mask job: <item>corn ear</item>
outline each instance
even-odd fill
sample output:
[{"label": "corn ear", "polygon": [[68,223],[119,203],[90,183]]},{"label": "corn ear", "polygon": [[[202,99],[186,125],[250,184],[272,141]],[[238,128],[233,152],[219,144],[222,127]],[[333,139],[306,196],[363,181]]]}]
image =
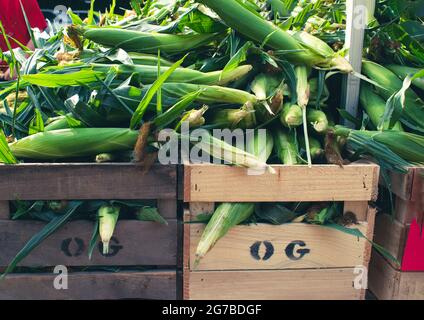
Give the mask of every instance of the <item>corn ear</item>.
[{"label": "corn ear", "polygon": [[82,30],[82,36],[94,42],[108,47],[121,48],[126,51],[130,51],[148,53],[157,53],[158,50],[170,54],[183,53],[208,44],[216,38],[218,34],[184,34],[180,35],[157,33],[152,33],[136,31],[124,29],[105,27],[100,28],[86,28]]},{"label": "corn ear", "polygon": [[[403,80],[409,75],[413,75],[423,70],[423,69],[414,68],[406,66],[396,65],[388,65],[387,68],[397,75],[401,80]],[[417,78],[412,81],[413,85],[422,90],[424,90],[424,78],[420,77],[422,78]]]},{"label": "corn ear", "polygon": [[99,232],[101,240],[103,244],[103,255],[107,255],[109,252],[109,243],[113,235],[119,216],[120,208],[115,206],[103,205],[105,206],[100,207],[98,211],[99,227]]},{"label": "corn ear", "polygon": [[[385,112],[386,106],[386,102],[379,96],[374,92],[369,84],[363,83],[360,89],[360,102],[362,106],[366,112],[375,128],[378,128],[380,121],[383,116]],[[403,131],[402,124],[398,122],[393,126],[393,130]]]},{"label": "corn ear", "polygon": [[246,103],[242,108],[238,109],[220,109],[214,113],[211,122],[216,128],[229,128],[233,129],[238,128],[245,129],[252,128],[256,125],[255,112],[252,103]]},{"label": "corn ear", "polygon": [[25,158],[41,160],[51,160],[76,157],[94,156],[100,153],[108,153],[118,151],[131,150],[134,146],[138,136],[138,131],[119,128],[79,128],[75,129],[67,129],[43,132],[28,136],[9,145],[12,152],[17,158]]},{"label": "corn ear", "polygon": [[326,115],[323,111],[315,109],[308,108],[307,113],[307,120],[312,126],[317,133],[325,133],[328,129],[329,125],[328,120]]},{"label": "corn ear", "polygon": [[196,250],[194,267],[196,268],[202,258],[211,250],[218,240],[227,234],[230,229],[248,219],[254,212],[255,203],[223,203],[218,206],[204,230]]},{"label": "corn ear", "polygon": [[[167,82],[200,84],[207,85],[225,85],[238,79],[248,74],[252,70],[252,66],[248,65],[240,66],[230,71],[217,71],[205,73],[196,70],[185,68],[178,68],[168,77]],[[157,80],[158,70],[158,66],[140,65],[127,65],[93,64],[92,66],[94,70],[106,73],[113,69],[116,71],[121,78],[126,79],[132,75],[134,75],[134,79],[143,84],[152,84]],[[164,73],[169,70],[170,67],[160,67],[160,74]]]},{"label": "corn ear", "polygon": [[289,103],[285,103],[280,117],[280,120],[283,125],[288,128],[293,128],[302,125],[303,121],[302,115],[303,111],[298,105],[293,104]]},{"label": "corn ear", "polygon": [[299,157],[298,150],[294,136],[294,132],[289,130],[280,128],[277,128],[273,130],[274,136],[274,144],[275,152],[280,160],[282,164],[289,165],[294,165],[299,164]]},{"label": "corn ear", "polygon": [[274,140],[271,134],[265,130],[263,131],[255,130],[252,136],[247,138],[246,147],[247,152],[254,155],[259,158],[260,161],[267,162],[272,152],[274,145]]}]

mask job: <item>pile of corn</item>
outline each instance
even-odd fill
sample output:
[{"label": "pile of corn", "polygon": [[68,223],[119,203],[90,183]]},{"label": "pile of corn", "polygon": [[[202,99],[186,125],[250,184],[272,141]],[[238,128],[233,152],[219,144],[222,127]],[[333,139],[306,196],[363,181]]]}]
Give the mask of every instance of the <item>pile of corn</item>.
[{"label": "pile of corn", "polygon": [[[390,65],[386,67],[365,59],[363,71],[368,80],[362,83],[361,104],[364,115],[349,115],[339,109],[342,75],[354,72],[344,57],[348,51],[343,47],[345,20],[345,1],[310,1],[260,0],[158,0],[144,2],[132,1],[133,8],[122,15],[114,12],[116,2],[104,13],[96,15],[92,12],[84,21],[70,11],[71,26],[57,30],[53,27],[49,34],[35,34],[37,49],[21,66],[17,81],[0,85],[0,127],[0,161],[11,164],[23,161],[134,161],[148,164],[155,160],[160,146],[156,140],[160,129],[171,128],[180,139],[187,139],[203,151],[212,148],[211,156],[235,165],[262,169],[270,164],[305,165],[328,163],[342,165],[364,154],[390,169],[401,170],[412,163],[424,163],[424,123],[423,82],[419,70],[423,65],[408,66]],[[209,223],[198,249],[199,259],[232,226],[249,219],[255,212],[255,204],[222,204],[217,209]],[[182,122],[188,122],[190,129],[267,129],[265,146],[260,146],[256,135],[248,141],[245,151],[212,137],[199,141],[193,141],[181,132]],[[102,209],[110,221],[114,222],[120,210]],[[355,124],[354,129],[341,126],[346,119]]]}]

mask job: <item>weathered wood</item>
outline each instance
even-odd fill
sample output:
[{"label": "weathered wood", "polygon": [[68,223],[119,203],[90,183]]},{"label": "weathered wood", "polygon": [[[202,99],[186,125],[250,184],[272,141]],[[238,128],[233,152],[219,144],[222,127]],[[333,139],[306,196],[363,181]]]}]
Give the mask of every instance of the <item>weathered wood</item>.
[{"label": "weathered wood", "polygon": [[378,299],[383,300],[424,300],[424,272],[401,272],[395,269],[380,255],[374,250],[370,266],[369,277],[369,288]]},{"label": "weathered wood", "polygon": [[[169,225],[162,225],[157,223],[128,220],[120,220],[117,225],[114,236],[110,245],[110,256],[101,256],[102,245],[99,243],[93,253],[92,260],[88,260],[88,248],[93,229],[93,222],[87,221],[74,221],[69,223],[48,238],[27,257],[21,262],[20,266],[34,267],[39,266],[54,266],[58,265],[75,266],[92,266],[96,265],[131,266],[140,265],[175,266],[177,251],[177,220],[168,220]],[[0,266],[7,266],[13,258],[31,237],[41,230],[45,223],[31,221],[0,221],[0,247],[2,248],[0,258]]]},{"label": "weathered wood", "polygon": [[157,208],[162,217],[166,219],[175,219],[177,218],[177,214],[178,206],[177,201],[174,199],[159,199],[157,202]]},{"label": "weathered wood", "polygon": [[125,271],[117,273],[111,272],[80,272],[68,274],[68,290],[56,290],[53,285],[56,274],[18,274],[10,275],[4,280],[0,282],[0,300],[64,300],[98,300],[121,299],[149,299],[172,300],[176,300],[176,275],[175,270],[154,270],[156,271],[136,272]]},{"label": "weathered wood", "polygon": [[6,220],[10,219],[10,214],[9,201],[0,201],[0,220]]},{"label": "weathered wood", "polygon": [[369,206],[367,201],[358,201],[350,202],[346,201],[345,203],[344,201],[344,213],[350,212],[355,214],[357,221],[367,221],[367,217],[368,211]]},{"label": "weathered wood", "polygon": [[[376,221],[374,237],[374,241],[378,244],[382,246],[393,256],[401,263],[403,258],[405,248],[409,230],[409,225],[405,225],[392,218],[392,217],[386,214],[381,214],[377,216]],[[394,267],[400,267],[395,265],[394,265]]]},{"label": "weathered wood", "polygon": [[405,200],[399,197],[396,197],[395,202],[395,219],[399,221],[401,223],[407,225],[411,224],[413,220],[417,217],[416,213],[420,207],[418,201]]},{"label": "weathered wood", "polygon": [[358,165],[354,164],[342,167],[330,165],[316,165],[311,168],[307,166],[273,166],[277,174],[266,173],[259,175],[248,175],[247,169],[216,165],[190,165],[185,167],[184,198],[185,202],[207,202],[211,201],[228,202],[247,201],[251,202],[280,201],[368,201],[375,198],[377,190],[376,185],[378,181],[379,167],[375,165]]},{"label": "weathered wood", "polygon": [[[325,227],[300,223],[293,223],[279,226],[262,224],[234,227],[222,238],[216,244],[201,261],[195,271],[212,270],[255,270],[325,268],[339,268],[352,267],[364,264],[367,241],[362,238],[358,238],[340,231]],[[190,224],[190,269],[194,270],[193,264],[197,246],[204,229],[204,224]],[[367,224],[355,225],[363,234],[367,234]]]},{"label": "weathered wood", "polygon": [[354,288],[352,284],[356,276],[353,269],[322,269],[300,270],[256,271],[209,271],[191,272],[190,277],[190,281],[187,285],[186,292],[186,299],[197,300],[215,300],[219,299],[228,300],[273,300],[282,299],[293,300],[297,299],[306,300],[330,300],[334,299],[351,300],[357,300],[361,298],[361,291]]},{"label": "weathered wood", "polygon": [[204,214],[213,213],[215,208],[215,203],[213,202],[190,202],[189,205],[189,209],[186,213],[190,215],[191,218],[195,217],[200,214]]},{"label": "weathered wood", "polygon": [[176,192],[177,179],[175,166],[154,165],[145,175],[139,166],[132,164],[58,164],[51,163],[47,164],[25,164],[13,166],[0,166],[0,200],[47,200],[106,199],[176,199]]},{"label": "weathered wood", "polygon": [[424,167],[410,167],[407,174],[403,174],[392,172],[390,175],[391,178],[392,192],[402,199],[405,200],[417,201],[422,195],[424,191],[422,185],[424,171]]}]

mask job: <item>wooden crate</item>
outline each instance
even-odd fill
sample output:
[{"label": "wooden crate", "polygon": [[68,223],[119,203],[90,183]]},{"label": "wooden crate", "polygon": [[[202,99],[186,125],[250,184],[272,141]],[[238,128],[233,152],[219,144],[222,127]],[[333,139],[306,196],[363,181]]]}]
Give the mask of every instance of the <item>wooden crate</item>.
[{"label": "wooden crate", "polygon": [[[87,200],[91,199],[156,200],[159,211],[168,222],[168,226],[155,223],[132,220],[120,220],[111,243],[111,252],[107,257],[101,254],[101,244],[95,249],[91,260],[88,259],[88,245],[93,229],[93,221],[75,221],[69,222],[46,240],[19,264],[19,267],[42,268],[40,273],[16,273],[8,275],[6,279],[0,282],[0,299],[177,299],[177,263],[178,241],[177,206],[177,171],[175,166],[154,166],[148,173],[143,174],[140,168],[133,164],[24,164],[13,166],[0,166],[0,255],[0,269],[4,269],[26,242],[45,225],[41,222],[9,219],[9,200]],[[47,271],[58,265],[64,265],[70,269],[67,290],[55,290],[53,284],[56,274]],[[115,272],[102,272],[104,266],[121,267],[123,271]],[[97,271],[83,271],[89,267]]]},{"label": "wooden crate", "polygon": [[407,174],[391,173],[391,179],[392,191],[395,196],[395,217],[401,224],[407,225],[411,223],[416,214],[420,210],[424,210],[424,167],[411,167]]},{"label": "wooden crate", "polygon": [[[193,267],[195,249],[204,228],[204,224],[186,223],[184,227],[184,256],[183,295],[185,299],[364,299],[365,289],[354,289],[353,282],[357,276],[354,269],[358,266],[368,267],[371,251],[369,242],[330,228],[303,224],[289,224],[278,226],[263,224],[235,227],[209,252],[196,269]],[[304,166],[273,166],[277,174],[248,175],[246,169],[225,166],[203,165],[189,165],[184,167],[184,201],[189,203],[184,218],[186,222],[199,213],[212,212],[215,202],[242,202],[345,201],[344,211],[355,213],[359,222],[357,226],[370,240],[373,235],[375,211],[369,207],[368,202],[376,199],[379,170],[378,166],[366,164],[353,164],[342,168],[330,165],[308,167]]]},{"label": "wooden crate", "polygon": [[424,272],[402,272],[396,269],[386,260],[379,254],[373,250],[370,266],[369,279],[369,287],[373,294],[380,300],[424,300]]}]

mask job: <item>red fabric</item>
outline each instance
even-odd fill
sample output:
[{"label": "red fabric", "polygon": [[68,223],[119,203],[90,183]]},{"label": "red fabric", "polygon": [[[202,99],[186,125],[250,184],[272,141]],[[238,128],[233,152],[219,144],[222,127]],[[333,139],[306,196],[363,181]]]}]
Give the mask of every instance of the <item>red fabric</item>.
[{"label": "red fabric", "polygon": [[[21,43],[25,45],[30,41],[30,36],[28,32],[25,20],[20,3],[22,2],[26,15],[32,28],[40,28],[38,29],[43,30],[48,26],[45,19],[36,0],[0,0],[0,19],[4,27],[7,34]],[[1,50],[8,51],[3,35],[0,35],[0,46]],[[18,47],[17,43],[8,38],[13,48]]]},{"label": "red fabric", "polygon": [[415,219],[410,226],[410,228],[402,262],[401,271],[424,271],[424,236],[421,231],[421,227]]}]

